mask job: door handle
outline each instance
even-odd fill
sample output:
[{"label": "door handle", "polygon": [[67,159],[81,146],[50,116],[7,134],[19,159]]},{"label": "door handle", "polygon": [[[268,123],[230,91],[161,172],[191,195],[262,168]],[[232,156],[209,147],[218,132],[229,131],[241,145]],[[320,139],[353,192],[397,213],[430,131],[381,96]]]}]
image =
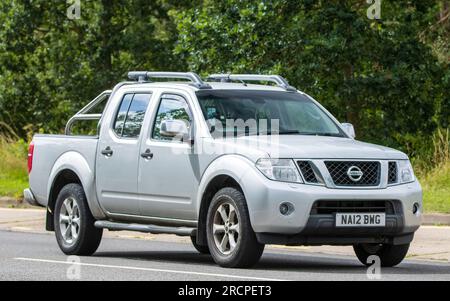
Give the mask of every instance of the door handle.
[{"label": "door handle", "polygon": [[107,148],[101,151],[101,154],[105,156],[110,157],[113,155],[113,150],[109,147],[107,147]]},{"label": "door handle", "polygon": [[141,157],[147,160],[149,160],[153,159],[154,155],[151,151],[152,150],[148,149],[143,153],[142,152]]}]

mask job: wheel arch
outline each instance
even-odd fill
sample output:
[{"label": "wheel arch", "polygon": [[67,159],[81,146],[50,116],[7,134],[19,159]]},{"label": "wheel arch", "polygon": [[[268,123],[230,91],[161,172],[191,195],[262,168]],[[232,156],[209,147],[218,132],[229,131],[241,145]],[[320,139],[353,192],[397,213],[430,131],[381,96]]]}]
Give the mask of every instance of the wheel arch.
[{"label": "wheel arch", "polygon": [[95,218],[103,218],[104,214],[98,202],[95,189],[95,179],[94,172],[90,167],[88,163],[82,155],[76,152],[69,152],[64,154],[56,161],[50,174],[47,190],[48,201],[47,204],[47,214],[46,229],[49,231],[54,231],[53,216],[54,209],[57,197],[62,188],[67,185],[73,183],[81,185],[86,195],[89,209]]},{"label": "wheel arch", "polygon": [[222,174],[214,177],[208,184],[202,196],[199,212],[198,223],[197,238],[197,242],[201,245],[207,245],[206,236],[206,222],[208,210],[213,197],[219,190],[225,187],[232,187],[240,191],[244,194],[242,188],[238,182],[231,176],[226,174]]},{"label": "wheel arch", "polygon": [[243,193],[244,197],[246,197],[245,186],[243,179],[252,169],[250,160],[242,156],[234,155],[222,156],[212,163],[210,165],[205,172],[200,183],[197,207],[198,216],[197,237],[197,242],[201,245],[206,245],[206,218],[209,207],[213,197],[219,190],[225,187],[232,187],[237,189]]},{"label": "wheel arch", "polygon": [[50,231],[54,231],[54,226],[53,213],[55,208],[56,200],[59,194],[63,187],[69,184],[78,184],[82,186],[81,180],[78,176],[73,170],[69,169],[64,169],[59,172],[54,179],[48,196],[47,212],[46,225],[46,230]]}]

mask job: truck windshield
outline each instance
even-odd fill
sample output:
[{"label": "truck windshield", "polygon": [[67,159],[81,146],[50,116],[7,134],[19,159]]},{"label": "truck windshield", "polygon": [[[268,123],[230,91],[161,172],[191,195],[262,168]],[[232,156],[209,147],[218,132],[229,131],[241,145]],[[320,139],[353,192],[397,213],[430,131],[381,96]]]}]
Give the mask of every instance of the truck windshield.
[{"label": "truck windshield", "polygon": [[304,95],[297,93],[270,91],[221,90],[204,90],[196,92],[204,116],[214,137],[221,137],[253,135],[308,135],[342,137],[347,137],[344,133],[324,111]]}]

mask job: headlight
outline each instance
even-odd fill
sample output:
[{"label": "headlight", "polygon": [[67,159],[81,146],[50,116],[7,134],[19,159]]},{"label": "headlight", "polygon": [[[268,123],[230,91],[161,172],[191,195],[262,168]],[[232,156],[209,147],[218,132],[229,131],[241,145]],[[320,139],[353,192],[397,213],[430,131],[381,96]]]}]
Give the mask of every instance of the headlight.
[{"label": "headlight", "polygon": [[399,170],[399,174],[400,182],[403,183],[409,183],[414,181],[415,179],[415,177],[413,169],[411,164],[409,160],[400,160],[402,161],[398,161]]},{"label": "headlight", "polygon": [[256,167],[268,178],[275,181],[287,182],[298,183],[303,183],[297,168],[293,160],[289,159],[261,159],[256,163]]}]

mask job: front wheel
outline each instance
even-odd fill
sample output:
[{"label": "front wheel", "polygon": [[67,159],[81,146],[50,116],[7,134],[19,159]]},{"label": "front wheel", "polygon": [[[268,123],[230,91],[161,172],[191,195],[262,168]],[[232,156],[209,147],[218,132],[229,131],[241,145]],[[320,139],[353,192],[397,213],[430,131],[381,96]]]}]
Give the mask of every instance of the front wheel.
[{"label": "front wheel", "polygon": [[97,249],[100,243],[102,237],[103,229],[99,229],[94,226],[95,220],[90,211],[87,204],[87,200],[83,188],[78,184],[68,184],[62,188],[56,201],[54,213],[54,217],[55,233],[58,245],[63,252],[67,255],[76,255],[85,256],[92,255]]},{"label": "front wheel", "polygon": [[395,266],[399,264],[403,261],[407,254],[410,246],[410,244],[399,245],[379,244],[359,244],[354,246],[354,250],[356,255],[362,264],[369,266],[373,262],[368,262],[369,256],[375,255],[379,257],[381,262],[381,267],[391,267]]},{"label": "front wheel", "polygon": [[209,249],[214,260],[218,264],[223,267],[232,268],[244,268],[253,266],[259,261],[264,249],[264,245],[259,243],[251,226],[247,207],[244,195],[238,190],[234,188],[225,188],[217,192],[212,201],[209,208],[207,218],[207,238]]}]

